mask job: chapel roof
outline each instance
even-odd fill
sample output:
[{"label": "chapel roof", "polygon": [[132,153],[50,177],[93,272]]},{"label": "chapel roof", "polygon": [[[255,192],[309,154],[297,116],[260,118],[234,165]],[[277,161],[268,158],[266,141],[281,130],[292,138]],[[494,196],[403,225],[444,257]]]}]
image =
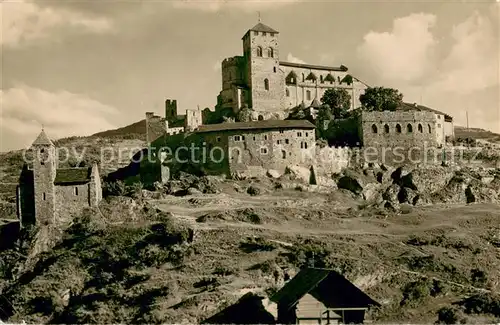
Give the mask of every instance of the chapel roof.
[{"label": "chapel roof", "polygon": [[92,170],[92,168],[87,167],[83,168],[63,168],[57,169],[56,173],[56,177],[53,184],[59,185],[80,184],[84,184],[90,182],[90,178]]},{"label": "chapel roof", "polygon": [[249,30],[251,31],[266,32],[273,33],[279,33],[279,32],[268,26],[260,22],[259,23],[254,26],[254,27]]},{"label": "chapel roof", "polygon": [[32,145],[54,145],[43,129],[42,130],[38,136],[35,140]]}]

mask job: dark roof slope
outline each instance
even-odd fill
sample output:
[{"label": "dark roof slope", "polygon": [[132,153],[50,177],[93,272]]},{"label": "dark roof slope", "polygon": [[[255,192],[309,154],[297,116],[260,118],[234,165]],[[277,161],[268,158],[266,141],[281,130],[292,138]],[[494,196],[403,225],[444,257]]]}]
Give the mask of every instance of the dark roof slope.
[{"label": "dark roof slope", "polygon": [[309,293],[328,308],[367,308],[372,305],[379,306],[379,303],[375,301],[340,274],[330,269],[308,268],[302,270],[293,278],[279,291],[272,296],[270,300],[289,309],[295,305],[305,294]]},{"label": "dark roof slope", "polygon": [[251,31],[265,32],[274,33],[279,33],[279,32],[268,26],[259,22],[259,23],[254,26],[254,27],[249,30]]},{"label": "dark roof slope", "polygon": [[274,316],[265,309],[262,303],[263,298],[251,293],[247,293],[235,303],[209,318],[201,322],[201,324],[274,324],[275,322]]},{"label": "dark roof slope", "polygon": [[58,185],[81,184],[90,182],[91,168],[68,168],[64,169],[57,169],[56,176],[54,184]]},{"label": "dark roof slope", "polygon": [[454,118],[453,117],[445,113],[428,107],[421,105],[404,102],[399,108],[398,106],[398,110],[407,111],[415,110],[420,111],[427,111],[432,112],[436,114],[440,114],[445,116],[446,121],[450,121]]},{"label": "dark roof slope", "polygon": [[298,68],[314,69],[321,70],[336,71],[340,71],[344,72],[349,70],[346,66],[342,65],[339,67],[333,67],[327,66],[315,65],[299,63],[280,61],[279,64],[283,66],[295,67]]},{"label": "dark roof slope", "polygon": [[43,129],[41,132],[33,143],[33,145],[54,145],[53,143],[44,131]]},{"label": "dark roof slope", "polygon": [[313,129],[316,127],[312,123],[306,120],[266,120],[262,121],[242,122],[211,124],[201,125],[195,133],[215,132],[220,131],[241,130],[274,129]]}]

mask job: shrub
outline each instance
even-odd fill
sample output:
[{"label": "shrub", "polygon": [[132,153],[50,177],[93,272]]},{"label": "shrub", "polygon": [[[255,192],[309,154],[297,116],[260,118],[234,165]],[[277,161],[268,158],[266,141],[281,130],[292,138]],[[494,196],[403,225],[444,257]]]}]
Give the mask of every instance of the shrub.
[{"label": "shrub", "polygon": [[444,307],[438,310],[438,319],[436,323],[439,324],[457,324],[459,319],[456,309],[451,307]]},{"label": "shrub", "polygon": [[431,296],[431,288],[430,284],[428,280],[418,280],[413,282],[408,283],[402,290],[403,298],[400,303],[401,306],[413,306],[417,305],[430,296]]}]

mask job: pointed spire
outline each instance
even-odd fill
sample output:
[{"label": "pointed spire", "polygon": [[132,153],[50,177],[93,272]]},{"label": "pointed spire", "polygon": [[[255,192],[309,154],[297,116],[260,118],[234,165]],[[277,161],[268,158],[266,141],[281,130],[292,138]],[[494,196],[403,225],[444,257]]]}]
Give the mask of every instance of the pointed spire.
[{"label": "pointed spire", "polygon": [[32,145],[49,145],[54,146],[53,142],[50,139],[47,135],[42,126],[42,130]]}]

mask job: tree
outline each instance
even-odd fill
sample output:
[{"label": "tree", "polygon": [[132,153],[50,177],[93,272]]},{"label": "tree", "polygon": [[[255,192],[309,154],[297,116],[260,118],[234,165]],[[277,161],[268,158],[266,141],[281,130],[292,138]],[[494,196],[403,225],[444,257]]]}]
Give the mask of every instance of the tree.
[{"label": "tree", "polygon": [[248,122],[252,121],[252,114],[253,110],[249,108],[245,105],[245,106],[241,108],[237,114],[237,120],[240,122]]},{"label": "tree", "polygon": [[366,89],[364,94],[360,95],[360,101],[366,111],[382,111],[386,110],[393,111],[397,109],[403,102],[403,96],[397,89],[381,87],[375,87]]},{"label": "tree", "polygon": [[321,138],[326,139],[327,137],[327,131],[329,127],[330,123],[334,118],[330,106],[327,104],[322,104],[318,110],[318,112],[316,118],[316,128],[317,138]]},{"label": "tree", "polygon": [[332,115],[336,118],[343,118],[347,116],[347,113],[351,105],[351,98],[348,92],[344,89],[339,89],[331,88],[327,89],[321,99],[322,104],[330,107]]}]

